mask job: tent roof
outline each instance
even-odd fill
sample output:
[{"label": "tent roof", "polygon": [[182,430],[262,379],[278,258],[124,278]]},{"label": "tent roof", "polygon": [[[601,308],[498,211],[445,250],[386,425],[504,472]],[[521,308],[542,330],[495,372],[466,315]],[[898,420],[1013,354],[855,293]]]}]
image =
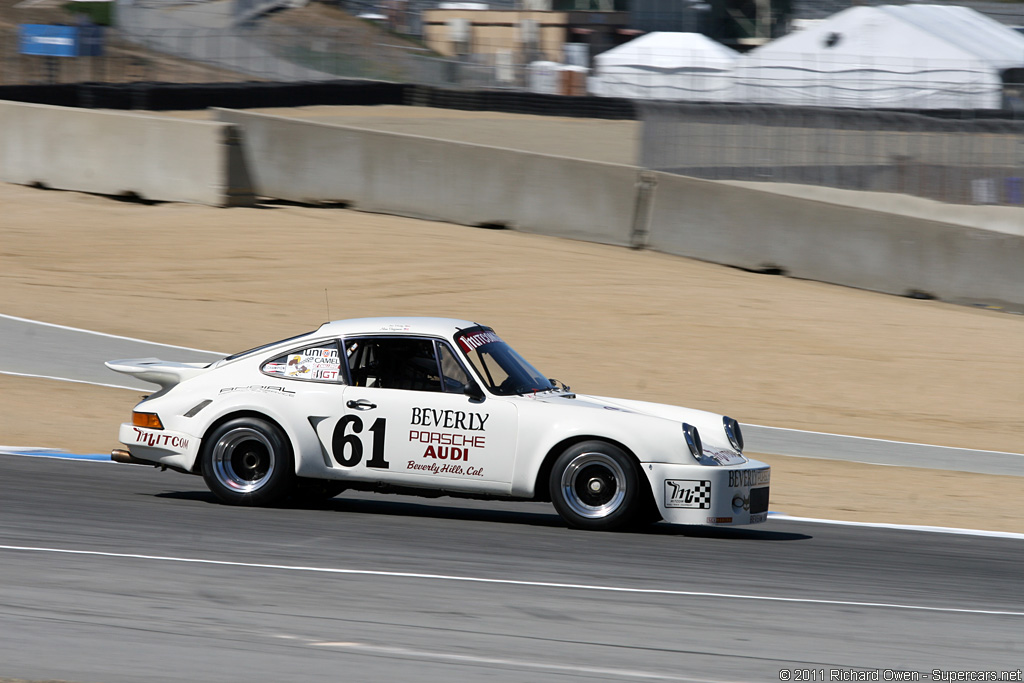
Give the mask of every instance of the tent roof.
[{"label": "tent roof", "polygon": [[890,6],[881,7],[887,14],[919,28],[979,57],[998,68],[1009,68],[1024,65],[1024,36],[1005,25],[968,7],[936,5],[918,5]]},{"label": "tent roof", "polygon": [[876,7],[860,6],[849,8],[807,29],[787,35],[748,53],[750,58],[773,59],[788,57],[788,62],[802,59],[815,64],[831,62],[853,66],[857,63],[869,63],[883,68],[888,60],[902,62],[913,60],[925,68],[930,63],[936,66],[951,66],[959,62],[981,62],[996,69],[1024,66],[1024,37],[1011,29],[967,7],[928,5],[885,5]]},{"label": "tent roof", "polygon": [[602,67],[623,65],[634,66],[652,66],[662,68],[672,68],[696,66],[712,66],[717,67],[731,65],[740,55],[733,50],[720,44],[702,34],[674,32],[652,32],[595,56],[595,62]]}]

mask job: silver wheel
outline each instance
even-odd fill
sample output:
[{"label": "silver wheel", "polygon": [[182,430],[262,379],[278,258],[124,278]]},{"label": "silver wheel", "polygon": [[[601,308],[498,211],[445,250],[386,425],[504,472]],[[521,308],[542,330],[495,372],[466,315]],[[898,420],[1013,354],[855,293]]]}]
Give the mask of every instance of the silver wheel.
[{"label": "silver wheel", "polygon": [[249,427],[240,427],[227,432],[218,439],[212,450],[213,474],[217,481],[226,488],[238,493],[252,493],[261,489],[270,481],[278,464],[276,460],[274,447],[263,433]]},{"label": "silver wheel", "polygon": [[550,498],[557,512],[571,527],[596,530],[610,530],[626,528],[639,519],[649,493],[645,493],[634,458],[618,446],[601,440],[589,440],[570,446],[553,461],[548,481]]},{"label": "silver wheel", "polygon": [[272,504],[285,498],[293,489],[295,482],[293,453],[287,437],[277,425],[258,417],[240,417],[228,421],[212,430],[204,438],[201,453],[201,473],[208,487],[222,501],[229,504],[254,506]]},{"label": "silver wheel", "polygon": [[626,475],[621,465],[610,455],[599,452],[586,452],[573,457],[561,472],[560,488],[564,502],[571,511],[585,519],[601,519],[613,514],[622,506],[627,490]]}]

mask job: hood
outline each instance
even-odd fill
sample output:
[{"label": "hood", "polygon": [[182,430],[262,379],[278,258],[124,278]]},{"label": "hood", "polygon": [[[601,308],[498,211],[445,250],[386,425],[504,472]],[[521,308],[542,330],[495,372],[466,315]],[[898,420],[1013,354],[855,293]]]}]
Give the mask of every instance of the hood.
[{"label": "hood", "polygon": [[544,403],[585,410],[599,410],[604,412],[603,420],[628,419],[631,414],[662,419],[678,424],[687,423],[697,428],[703,443],[703,453],[711,462],[705,463],[712,465],[734,465],[746,462],[746,458],[732,446],[726,434],[722,415],[705,411],[666,404],[589,395],[577,394],[574,399],[571,394],[548,393],[535,395],[533,399]]}]

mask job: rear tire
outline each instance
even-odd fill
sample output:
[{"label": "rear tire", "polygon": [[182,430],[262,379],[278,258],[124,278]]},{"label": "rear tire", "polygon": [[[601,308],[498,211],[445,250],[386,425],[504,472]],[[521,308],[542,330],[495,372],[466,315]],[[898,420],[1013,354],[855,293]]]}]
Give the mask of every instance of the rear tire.
[{"label": "rear tire", "polygon": [[202,475],[209,489],[223,502],[235,505],[258,506],[269,505],[279,501],[289,494],[294,484],[294,461],[289,441],[279,427],[263,419],[248,417],[230,420],[208,434],[202,448]]},{"label": "rear tire", "polygon": [[554,463],[549,480],[549,491],[554,508],[570,527],[593,530],[616,530],[626,528],[639,520],[646,498],[641,488],[641,482],[632,458],[620,448],[604,441],[587,441],[574,445],[561,454]]}]

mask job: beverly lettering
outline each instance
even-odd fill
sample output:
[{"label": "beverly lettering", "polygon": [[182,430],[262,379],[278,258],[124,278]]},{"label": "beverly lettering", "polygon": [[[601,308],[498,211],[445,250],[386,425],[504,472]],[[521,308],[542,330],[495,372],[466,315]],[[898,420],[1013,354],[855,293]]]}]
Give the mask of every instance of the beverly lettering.
[{"label": "beverly lettering", "polygon": [[443,410],[428,408],[418,408],[412,407],[411,426],[437,427],[470,431],[485,431],[485,423],[490,418],[488,414],[449,410]]},{"label": "beverly lettering", "polygon": [[770,470],[765,469],[759,470],[735,470],[729,472],[729,486],[734,488],[737,487],[748,487],[766,485],[770,483]]}]

